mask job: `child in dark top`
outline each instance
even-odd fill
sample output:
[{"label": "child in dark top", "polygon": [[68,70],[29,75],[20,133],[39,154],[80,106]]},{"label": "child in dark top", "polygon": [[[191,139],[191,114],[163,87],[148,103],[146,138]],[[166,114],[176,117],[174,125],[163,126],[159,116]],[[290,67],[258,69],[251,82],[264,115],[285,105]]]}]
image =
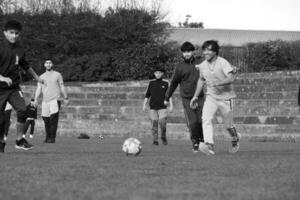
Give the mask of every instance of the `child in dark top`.
[{"label": "child in dark top", "polygon": [[[26,139],[22,137],[24,131],[26,119],[26,105],[23,96],[22,92],[19,85],[21,80],[19,76],[20,68],[21,68],[28,72],[39,82],[43,84],[44,82],[35,72],[29,65],[25,57],[25,50],[19,40],[21,34],[22,26],[20,22],[14,20],[10,20],[5,23],[3,32],[4,36],[4,40],[0,42],[0,106],[0,125],[4,118],[3,116],[6,103],[9,102],[17,114],[16,132],[17,132],[16,144],[15,146],[17,149],[28,150],[33,147]],[[4,152],[5,147],[6,143],[4,140],[4,133],[0,132],[0,152]]]},{"label": "child in dark top", "polygon": [[[164,104],[165,94],[168,88],[169,84],[168,82],[162,79],[164,73],[164,69],[162,68],[157,68],[154,72],[155,80],[150,81],[146,92],[145,97],[143,104],[143,110],[146,111],[146,106],[148,102],[149,98],[150,99],[149,104],[150,110],[149,112],[152,124],[153,145],[159,145],[158,138],[158,127],[160,127],[161,137],[162,143],[165,145],[169,144],[168,143],[166,135],[166,128],[168,111],[167,110],[167,106]],[[171,112],[173,109],[173,105],[172,100],[170,100],[169,111]]]},{"label": "child in dark top", "polygon": [[24,139],[25,138],[27,130],[28,130],[29,126],[31,126],[29,137],[32,138],[33,138],[35,123],[36,118],[37,120],[37,107],[35,105],[35,100],[32,98],[30,103],[27,105],[26,110],[27,118],[25,123],[25,127],[23,135]]}]

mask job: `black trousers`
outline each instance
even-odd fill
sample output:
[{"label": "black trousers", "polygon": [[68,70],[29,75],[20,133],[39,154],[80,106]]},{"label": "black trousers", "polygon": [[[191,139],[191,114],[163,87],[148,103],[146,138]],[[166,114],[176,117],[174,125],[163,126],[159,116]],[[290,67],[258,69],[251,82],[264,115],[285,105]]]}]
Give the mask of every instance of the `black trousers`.
[{"label": "black trousers", "polygon": [[34,134],[35,120],[27,120],[25,123],[24,133],[23,133],[25,136],[30,125],[30,135],[33,135]]},{"label": "black trousers", "polygon": [[[58,112],[51,115],[49,116],[51,117],[42,117],[44,122],[46,135],[46,139],[55,139],[56,137],[57,130],[59,118],[59,111]],[[60,107],[61,103],[62,102],[58,101],[59,110],[60,110]]]},{"label": "black trousers", "polygon": [[[11,114],[12,110],[7,110],[2,113],[4,114],[0,116],[2,119],[0,121],[1,121],[0,128],[0,135],[3,137],[3,136],[7,136],[9,131],[10,123]],[[2,138],[0,138],[2,140],[4,139]]]},{"label": "black trousers", "polygon": [[204,102],[204,98],[199,98],[197,102],[198,103],[198,107],[195,109],[190,108],[190,98],[182,98],[182,102],[184,110],[186,120],[188,128],[189,128],[190,136],[190,138],[193,144],[196,143],[203,142],[203,138],[202,119],[202,110]]}]

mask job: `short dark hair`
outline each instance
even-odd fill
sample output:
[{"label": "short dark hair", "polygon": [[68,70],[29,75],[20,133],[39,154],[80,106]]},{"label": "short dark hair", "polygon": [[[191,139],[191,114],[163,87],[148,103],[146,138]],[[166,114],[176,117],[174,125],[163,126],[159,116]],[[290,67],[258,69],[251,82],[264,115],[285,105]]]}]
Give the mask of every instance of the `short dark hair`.
[{"label": "short dark hair", "polygon": [[214,40],[207,40],[209,41],[205,41],[202,46],[202,50],[204,50],[208,48],[209,47],[211,47],[211,50],[216,53],[217,56],[219,53],[220,45],[219,47],[218,41]]},{"label": "short dark hair", "polygon": [[194,51],[195,49],[194,45],[190,42],[187,41],[185,42],[181,45],[181,48],[180,48],[182,52]]},{"label": "short dark hair", "polygon": [[167,72],[166,71],[163,67],[158,67],[154,68],[154,71],[152,72],[156,72],[159,71],[163,73]]},{"label": "short dark hair", "polygon": [[5,31],[11,29],[19,31],[22,31],[22,24],[18,21],[14,20],[10,20],[6,22],[4,26],[4,29]]}]

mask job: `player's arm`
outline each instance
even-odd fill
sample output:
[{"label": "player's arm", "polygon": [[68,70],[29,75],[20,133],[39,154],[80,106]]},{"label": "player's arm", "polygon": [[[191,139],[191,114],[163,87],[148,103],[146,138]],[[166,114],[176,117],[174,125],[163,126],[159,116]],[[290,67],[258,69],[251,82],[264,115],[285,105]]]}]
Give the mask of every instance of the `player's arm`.
[{"label": "player's arm", "polygon": [[143,102],[143,105],[142,110],[145,111],[146,111],[147,105],[149,98],[145,98]]},{"label": "player's arm", "polygon": [[34,78],[36,81],[42,84],[45,82],[36,74],[36,73],[30,66],[26,71],[30,73]]},{"label": "player's arm", "polygon": [[190,107],[194,109],[197,105],[196,106],[196,102],[198,98],[198,97],[200,94],[203,88],[204,83],[204,79],[199,69],[199,80],[198,78],[196,89],[192,98],[190,102]]},{"label": "player's arm", "polygon": [[68,103],[68,97],[64,84],[63,79],[61,75],[59,75],[59,79],[58,79],[61,92],[63,96],[65,104],[66,103]]},{"label": "player's arm", "polygon": [[171,98],[169,98],[169,104],[168,108],[169,112],[172,112],[173,110],[173,99]]},{"label": "player's arm", "polygon": [[41,83],[38,83],[37,86],[37,90],[36,88],[34,102],[35,106],[37,106],[38,102],[38,99],[41,93],[42,89]]},{"label": "player's arm", "polygon": [[178,66],[176,66],[173,73],[170,83],[170,84],[167,90],[165,95],[165,99],[164,104],[167,105],[169,104],[169,97],[170,99],[173,93],[176,89],[181,80],[181,75],[179,71]]}]

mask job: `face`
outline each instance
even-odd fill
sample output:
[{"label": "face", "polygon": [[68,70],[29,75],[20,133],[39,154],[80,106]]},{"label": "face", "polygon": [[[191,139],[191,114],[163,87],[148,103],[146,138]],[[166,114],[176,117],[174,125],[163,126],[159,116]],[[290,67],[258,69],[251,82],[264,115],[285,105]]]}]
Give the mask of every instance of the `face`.
[{"label": "face", "polygon": [[213,61],[216,56],[218,56],[215,54],[217,53],[213,51],[211,47],[212,46],[209,46],[203,50],[203,54],[205,58],[205,60],[207,60],[209,62]]},{"label": "face", "polygon": [[193,51],[184,51],[186,52],[182,52],[184,59],[188,59],[187,60],[191,58],[193,55]]},{"label": "face", "polygon": [[45,67],[47,71],[51,70],[53,66],[53,62],[50,60],[46,60],[44,64]]},{"label": "face", "polygon": [[164,73],[160,71],[155,71],[154,74],[156,78],[157,79],[163,78],[162,77]]},{"label": "face", "polygon": [[11,29],[7,29],[9,30],[5,30],[4,33],[5,38],[7,39],[9,43],[13,43],[12,44],[17,42],[19,38],[20,34],[21,33],[17,30]]}]

